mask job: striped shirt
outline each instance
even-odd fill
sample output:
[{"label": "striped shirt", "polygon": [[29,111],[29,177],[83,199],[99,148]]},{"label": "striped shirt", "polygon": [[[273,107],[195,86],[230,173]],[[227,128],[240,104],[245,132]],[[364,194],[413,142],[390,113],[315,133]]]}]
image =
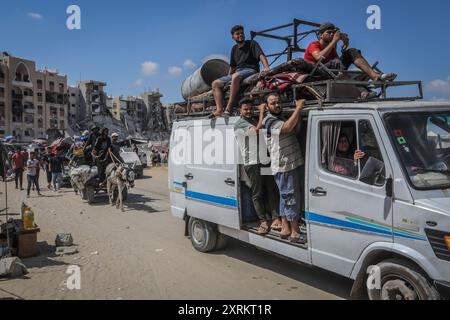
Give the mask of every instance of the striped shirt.
[{"label": "striped shirt", "polygon": [[304,164],[304,162],[300,146],[294,132],[285,134],[281,134],[281,129],[284,123],[284,121],[277,117],[269,113],[263,120],[263,127],[266,131],[265,137],[270,153],[272,170],[273,174],[287,172],[295,169]]}]

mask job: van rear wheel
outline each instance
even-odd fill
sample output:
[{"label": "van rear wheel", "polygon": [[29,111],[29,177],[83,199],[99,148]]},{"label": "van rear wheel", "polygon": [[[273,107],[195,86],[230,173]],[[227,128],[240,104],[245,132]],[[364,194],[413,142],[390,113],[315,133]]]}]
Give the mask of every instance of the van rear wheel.
[{"label": "van rear wheel", "polygon": [[376,265],[379,267],[381,280],[379,289],[367,289],[368,295],[370,300],[439,300],[440,296],[436,289],[432,286],[422,273],[413,265],[398,259],[394,259],[390,260],[386,260]]},{"label": "van rear wheel", "polygon": [[194,218],[190,218],[189,220],[188,229],[190,238],[192,244],[196,250],[204,253],[209,252],[215,249],[217,243],[217,239],[218,235],[214,228],[212,224],[202,220]]}]

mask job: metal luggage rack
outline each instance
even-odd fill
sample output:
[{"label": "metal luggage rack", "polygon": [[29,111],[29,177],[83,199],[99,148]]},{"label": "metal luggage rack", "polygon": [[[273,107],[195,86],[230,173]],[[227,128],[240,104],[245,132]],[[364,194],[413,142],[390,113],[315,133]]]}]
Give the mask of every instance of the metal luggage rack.
[{"label": "metal luggage rack", "polygon": [[[294,85],[292,86],[293,96],[292,106],[295,106],[295,100],[297,99],[298,89],[304,88],[317,98],[314,100],[308,100],[306,104],[309,105],[316,105],[321,106],[339,103],[353,103],[385,101],[413,101],[423,99],[423,86],[421,81],[403,81],[381,82],[375,82],[351,80],[334,80],[327,80]],[[353,86],[353,88],[364,88],[369,90],[367,91],[380,90],[376,97],[366,98],[366,99],[358,97],[348,97],[337,94],[337,89],[342,88],[345,86]],[[417,86],[418,95],[412,96],[390,97],[388,94],[388,89],[395,87],[406,87],[409,86]]]},{"label": "metal luggage rack", "polygon": [[[339,103],[385,102],[390,101],[413,101],[423,99],[423,86],[421,81],[404,81],[382,82],[376,82],[349,80],[340,80],[328,79],[330,80],[317,81],[294,85],[288,89],[290,96],[292,96],[292,100],[282,100],[282,104],[283,110],[288,110],[295,107],[295,101],[302,98],[298,92],[302,90],[306,90],[317,99],[306,100],[307,107],[321,107],[330,106]],[[187,113],[174,113],[174,119],[177,120],[191,118],[200,118],[209,116],[211,112],[206,110],[207,102],[212,102],[211,98],[205,97],[201,99],[190,99],[185,103],[187,107]],[[379,90],[378,96],[367,99],[352,97],[347,97],[340,95],[336,95],[336,90],[344,86],[351,86],[355,88],[361,87],[370,90]],[[395,87],[406,87],[409,86],[417,86],[418,96],[391,97],[388,96],[388,89]],[[277,93],[277,90],[261,90],[263,91],[245,93],[244,96],[255,99],[257,104],[262,102],[265,96],[271,93]],[[198,103],[203,104],[203,110],[196,112],[191,111],[191,104]]]}]

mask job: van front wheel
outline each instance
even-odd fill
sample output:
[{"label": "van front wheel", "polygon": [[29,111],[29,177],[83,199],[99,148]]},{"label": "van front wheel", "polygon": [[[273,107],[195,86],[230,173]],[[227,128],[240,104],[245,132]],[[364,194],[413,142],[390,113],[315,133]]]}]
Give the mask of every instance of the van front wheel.
[{"label": "van front wheel", "polygon": [[204,253],[209,252],[215,249],[216,244],[218,235],[214,228],[212,224],[202,220],[194,218],[190,218],[188,226],[189,234],[191,242],[195,249],[199,251]]},{"label": "van front wheel", "polygon": [[[367,289],[370,300],[440,300],[439,292],[432,286],[422,273],[414,266],[404,261],[396,259],[384,261],[378,264],[380,279],[379,283],[380,287],[379,288]],[[373,283],[377,283],[376,279]],[[378,275],[375,272],[375,277]]]}]

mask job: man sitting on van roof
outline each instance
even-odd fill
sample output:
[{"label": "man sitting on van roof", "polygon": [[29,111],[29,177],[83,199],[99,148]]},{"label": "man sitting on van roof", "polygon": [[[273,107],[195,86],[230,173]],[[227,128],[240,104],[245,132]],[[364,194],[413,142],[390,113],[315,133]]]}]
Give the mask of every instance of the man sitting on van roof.
[{"label": "man sitting on van roof", "polygon": [[[278,206],[277,187],[272,175],[263,175],[261,169],[265,167],[261,162],[259,154],[260,149],[259,132],[262,126],[262,122],[265,108],[260,109],[260,117],[259,121],[253,117],[253,103],[251,99],[244,99],[239,102],[241,118],[235,123],[234,128],[235,135],[242,155],[244,165],[244,169],[250,181],[253,205],[260,221],[259,234],[267,234],[271,229],[281,231],[281,220],[277,212]],[[266,146],[261,152],[267,152]]]},{"label": "man sitting on van roof", "polygon": [[[230,73],[228,75],[216,80],[212,83],[213,93],[216,105],[216,111],[209,117],[213,118],[224,115],[229,117],[232,113],[233,106],[240,89],[241,82],[246,78],[260,71],[259,62],[261,61],[264,67],[265,72],[269,71],[269,65],[266,57],[259,44],[254,40],[245,40],[244,28],[240,25],[232,27],[231,32],[232,38],[237,44],[231,49],[230,64]],[[225,113],[223,111],[223,87],[230,83],[231,82],[230,94]]]},{"label": "man sitting on van roof", "polygon": [[304,162],[300,146],[295,134],[295,130],[301,116],[301,111],[305,104],[305,100],[297,100],[295,110],[287,121],[282,115],[281,100],[279,94],[273,93],[267,96],[266,101],[269,113],[263,120],[263,126],[266,131],[266,139],[269,147],[272,171],[279,189],[280,195],[280,211],[279,213],[282,218],[282,225],[281,238],[285,239],[290,238],[290,242],[301,243],[306,243],[306,235],[301,234],[299,227],[299,221],[301,217],[301,184]]},{"label": "man sitting on van roof", "polygon": [[[319,37],[319,41],[314,41],[307,47],[304,58],[307,61],[315,64],[322,58],[323,58],[321,62],[330,69],[341,70],[347,70],[353,64],[355,65],[370,77],[374,81],[392,81],[396,79],[397,75],[393,73],[381,74],[372,69],[372,68],[367,61],[362,55],[360,50],[348,47],[350,40],[347,34],[341,32],[334,24],[328,22],[321,25],[318,32]],[[343,56],[339,57],[336,47],[339,41],[344,42],[341,51]]]}]

